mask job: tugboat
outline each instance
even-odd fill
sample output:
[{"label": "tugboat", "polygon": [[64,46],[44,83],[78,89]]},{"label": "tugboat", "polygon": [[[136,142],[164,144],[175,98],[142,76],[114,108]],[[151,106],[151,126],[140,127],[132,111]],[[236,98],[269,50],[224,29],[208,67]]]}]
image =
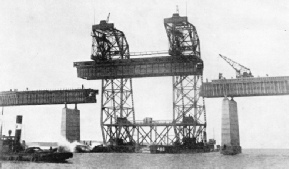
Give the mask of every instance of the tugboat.
[{"label": "tugboat", "polygon": [[14,137],[8,136],[10,138],[3,140],[3,143],[1,157],[2,160],[19,161],[28,161],[39,162],[37,161],[46,162],[64,162],[68,159],[73,157],[73,154],[69,152],[58,152],[58,149],[42,150],[41,148],[37,147],[30,147],[26,149],[23,148],[21,144],[17,144],[13,138]]},{"label": "tugboat", "polygon": [[50,150],[43,150],[38,147],[32,147],[26,148],[25,141],[22,141],[22,144],[20,143],[21,133],[22,116],[17,116],[16,119],[16,125],[15,136],[11,136],[12,131],[10,129],[8,133],[10,135],[8,136],[2,136],[2,125],[1,123],[0,136],[0,158],[3,160],[24,161],[33,161],[38,162],[36,161],[51,162],[64,162],[68,159],[73,157],[73,153],[69,152],[62,152],[60,148],[52,149],[51,147]]}]

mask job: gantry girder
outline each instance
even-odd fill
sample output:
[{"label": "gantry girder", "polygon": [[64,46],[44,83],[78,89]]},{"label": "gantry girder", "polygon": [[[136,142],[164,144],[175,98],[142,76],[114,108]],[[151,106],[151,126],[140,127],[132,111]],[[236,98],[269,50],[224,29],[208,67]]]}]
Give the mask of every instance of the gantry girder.
[{"label": "gantry girder", "polygon": [[98,90],[88,89],[72,89],[70,90],[40,90],[12,91],[6,91],[0,92],[0,106],[11,106],[32,105],[40,105],[61,104],[70,104],[91,103],[96,103],[96,95],[98,94]]},{"label": "gantry girder", "polygon": [[90,61],[84,62],[74,62],[74,65],[77,69],[77,77],[89,80],[104,79],[134,78],[139,77],[148,77],[171,76],[177,76],[184,75],[182,76],[191,75],[201,75],[203,71],[203,61],[199,57],[192,55],[186,55],[181,56],[173,56],[151,57],[141,58],[121,59],[109,60],[101,62]]},{"label": "gantry girder", "polygon": [[260,96],[264,96],[285,95],[289,95],[289,76],[284,76],[280,77],[260,77],[254,78],[252,77],[248,78],[230,79],[214,80],[211,82],[207,82],[202,85],[200,94],[204,97],[208,98],[221,97],[227,96],[228,97],[241,97]]}]

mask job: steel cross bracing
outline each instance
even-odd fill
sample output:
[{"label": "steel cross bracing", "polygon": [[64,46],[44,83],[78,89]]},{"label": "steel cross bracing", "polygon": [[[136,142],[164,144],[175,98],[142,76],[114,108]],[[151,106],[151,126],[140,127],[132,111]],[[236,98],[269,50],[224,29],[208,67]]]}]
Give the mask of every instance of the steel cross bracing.
[{"label": "steel cross bracing", "polygon": [[176,140],[175,134],[174,133],[172,129],[173,129],[173,127],[172,125],[162,126],[157,126],[151,125],[149,126],[138,126],[136,127],[137,143],[139,145],[148,145],[154,143],[152,144],[161,145],[172,145]]},{"label": "steel cross bracing", "polygon": [[[134,129],[128,129],[122,126],[121,123],[125,123],[130,121],[134,123],[135,117],[133,99],[132,83],[130,78],[111,79],[107,78],[102,80],[102,87],[101,110],[101,124],[103,139],[103,143],[105,144],[108,142],[118,144],[119,140],[121,140],[128,143],[133,141],[132,137]],[[91,34],[93,38],[92,45],[92,53],[91,58],[96,62],[106,62],[112,60],[116,60],[129,59],[129,47],[125,36],[122,31],[115,29],[113,24],[108,23],[105,21],[101,21],[100,24],[92,26],[92,32]],[[119,124],[121,125],[110,126],[110,124]]]},{"label": "steel cross bracing", "polygon": [[[131,142],[132,138],[133,132],[128,132],[127,130],[131,131],[131,129],[127,129],[127,127],[122,128],[122,124],[134,122],[135,118],[133,104],[131,83],[131,79],[103,79],[102,82],[102,104],[101,121],[103,136],[105,143],[114,141],[116,139],[122,139],[126,142]],[[110,124],[117,124],[113,126]]]},{"label": "steel cross bracing", "polygon": [[[196,76],[194,77],[181,76],[177,77],[173,77],[174,85],[173,83],[174,99],[173,105],[174,109],[174,117],[173,117],[176,122],[188,122],[192,123],[193,130],[186,130],[186,125],[182,126],[176,126],[175,132],[177,133],[177,139],[182,140],[179,138],[188,137],[193,137],[198,138],[202,140],[203,139],[202,134],[205,130],[206,125],[205,116],[204,104],[204,99],[199,95],[200,91],[200,87],[202,84],[202,79]],[[202,123],[204,125],[198,125]]]},{"label": "steel cross bracing", "polygon": [[[116,138],[117,136],[118,135],[125,140],[135,140],[130,142],[125,142],[131,145],[133,145],[134,142],[138,144],[138,145],[161,144],[169,145],[174,144],[172,143],[176,141],[175,136],[175,135],[172,129],[174,124],[170,123],[171,124],[161,125],[153,125],[155,124],[144,125],[129,123],[131,124],[122,124],[122,128],[118,127],[118,125],[117,124],[107,125],[110,127],[107,129],[105,129],[106,134]],[[116,141],[112,139],[111,139],[109,140],[110,144],[112,144]],[[120,131],[121,128],[124,131]],[[130,133],[134,133],[133,135]]]},{"label": "steel cross bracing", "polygon": [[[175,144],[178,140],[178,138],[176,134],[175,133],[174,128],[178,127],[182,127],[186,126],[185,129],[189,133],[191,133],[194,128],[195,128],[192,123],[189,122],[185,123],[187,122],[176,123],[173,121],[167,122],[157,121],[150,124],[142,123],[136,123],[134,127],[136,128],[135,134],[137,137],[137,143],[140,145],[146,145],[150,144],[161,145],[171,145]],[[201,124],[194,124],[198,126],[204,126]]]},{"label": "steel cross bracing", "polygon": [[[173,118],[175,122],[189,122],[193,124],[192,128],[185,125],[183,126],[174,126],[174,130],[177,138],[177,142],[182,142],[188,138],[192,138],[198,141],[202,141],[206,142],[206,116],[204,99],[199,95],[201,86],[203,81],[201,72],[201,75],[185,76],[174,76],[173,79]],[[187,17],[180,17],[178,13],[174,13],[173,17],[164,19],[164,25],[166,30],[170,45],[169,51],[170,55],[175,55],[176,57],[184,55],[187,56],[196,56],[199,58],[201,58],[199,38],[195,27],[190,23],[188,21]],[[202,124],[204,125],[197,125]]]},{"label": "steel cross bracing", "polygon": [[[189,133],[192,133],[193,128],[194,130],[194,124],[189,121],[176,123],[172,121],[155,121],[147,122],[139,121],[135,121],[135,123],[131,123],[126,121],[127,122],[111,124],[106,125],[109,126],[109,130],[105,130],[106,134],[108,135],[112,135],[116,137],[118,133],[117,126],[121,124],[124,131],[120,134],[123,135],[124,132],[128,133],[132,133],[133,129],[135,129],[134,132],[132,139],[134,139],[138,146],[139,145],[148,145],[152,144],[159,145],[170,145],[174,144],[177,140],[174,130],[175,127],[179,127],[186,126],[186,131],[187,129]],[[195,125],[200,126],[204,126],[204,124],[201,124],[197,123]],[[127,134],[123,137],[128,137],[131,136]],[[113,143],[113,140],[110,142]]]}]

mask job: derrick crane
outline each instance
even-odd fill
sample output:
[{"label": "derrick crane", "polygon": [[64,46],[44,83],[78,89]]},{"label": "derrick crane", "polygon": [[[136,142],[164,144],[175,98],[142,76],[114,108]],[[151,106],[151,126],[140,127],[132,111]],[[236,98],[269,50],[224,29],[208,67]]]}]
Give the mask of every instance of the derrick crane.
[{"label": "derrick crane", "polygon": [[224,56],[220,54],[218,55],[225,60],[232,68],[233,66],[233,70],[234,68],[236,72],[236,78],[251,77],[255,77],[252,74],[250,69],[230,59],[225,56]]}]

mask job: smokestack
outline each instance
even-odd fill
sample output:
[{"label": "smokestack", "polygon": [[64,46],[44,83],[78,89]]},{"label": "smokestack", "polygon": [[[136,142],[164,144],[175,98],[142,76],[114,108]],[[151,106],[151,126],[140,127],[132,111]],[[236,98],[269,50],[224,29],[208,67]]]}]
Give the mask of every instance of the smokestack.
[{"label": "smokestack", "polygon": [[16,142],[20,143],[21,136],[22,124],[22,115],[17,115],[16,118],[16,122],[15,137],[15,142],[18,143]]}]

